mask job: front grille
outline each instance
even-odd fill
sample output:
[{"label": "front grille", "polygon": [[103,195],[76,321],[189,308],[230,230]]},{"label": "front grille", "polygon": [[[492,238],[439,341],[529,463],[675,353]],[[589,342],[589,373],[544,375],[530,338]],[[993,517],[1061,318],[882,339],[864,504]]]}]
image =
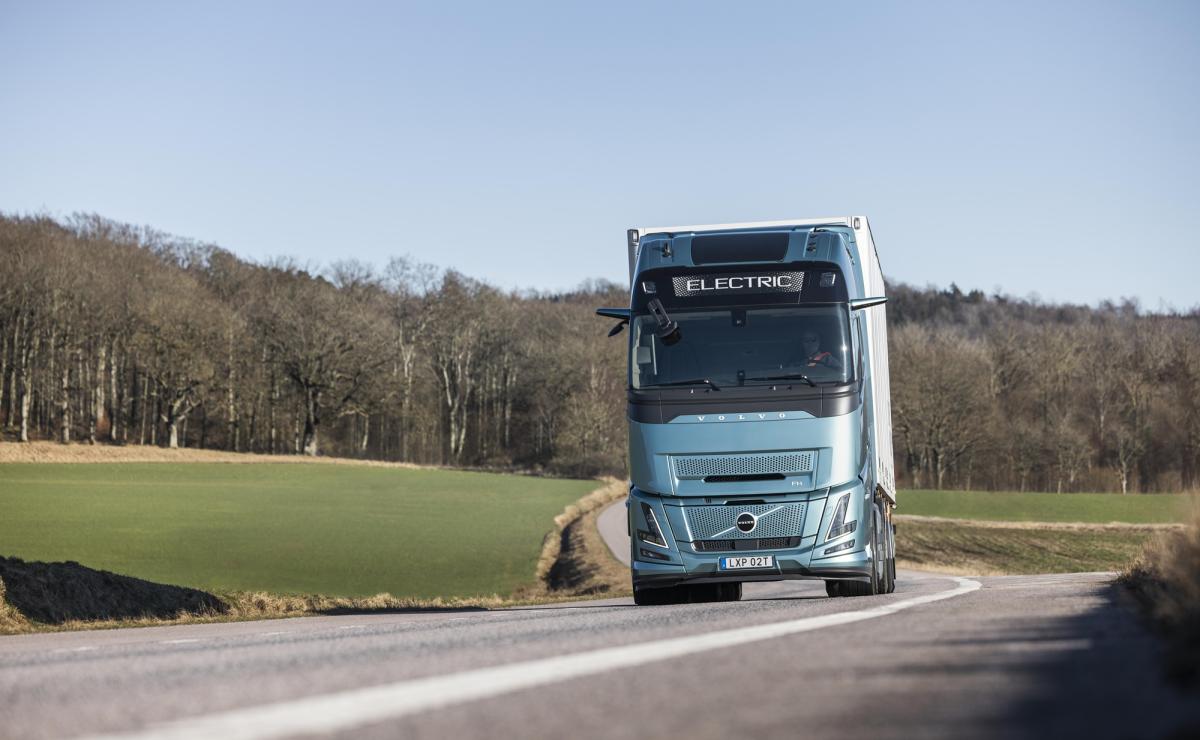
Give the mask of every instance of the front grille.
[{"label": "front grille", "polygon": [[707,483],[746,482],[785,480],[785,476],[777,473],[766,473],[762,474],[732,475],[714,475],[706,476],[703,480]]},{"label": "front grille", "polygon": [[814,452],[796,452],[794,453],[772,453],[748,455],[694,456],[672,456],[676,476],[681,479],[700,479],[712,476],[736,476],[774,474],[787,475],[813,472],[814,462]]},{"label": "front grille", "polygon": [[801,537],[789,537],[763,538],[741,540],[714,540],[693,542],[693,548],[698,552],[712,552],[758,550],[795,548],[799,545]]},{"label": "front grille", "polygon": [[[707,540],[718,538],[739,540],[796,536],[801,535],[806,504],[799,502],[778,504],[741,504],[684,507],[683,511],[693,540]],[[750,513],[758,519],[752,532],[743,532],[736,527],[736,520],[742,513]]]}]

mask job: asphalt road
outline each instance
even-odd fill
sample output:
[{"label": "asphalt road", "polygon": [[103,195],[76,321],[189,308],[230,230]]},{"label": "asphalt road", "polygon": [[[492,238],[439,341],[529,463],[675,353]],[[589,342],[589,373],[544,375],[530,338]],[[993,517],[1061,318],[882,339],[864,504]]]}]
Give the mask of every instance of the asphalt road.
[{"label": "asphalt road", "polygon": [[104,734],[133,737],[259,738],[314,734],[377,738],[511,737],[696,738],[763,737],[1200,737],[1200,702],[1162,684],[1158,659],[1161,647],[1142,630],[1105,574],[960,579],[902,571],[896,594],[871,598],[828,599],[819,581],[753,585],[740,603],[637,608],[627,599],[494,611],[424,612],[0,637],[0,737],[64,737]]}]

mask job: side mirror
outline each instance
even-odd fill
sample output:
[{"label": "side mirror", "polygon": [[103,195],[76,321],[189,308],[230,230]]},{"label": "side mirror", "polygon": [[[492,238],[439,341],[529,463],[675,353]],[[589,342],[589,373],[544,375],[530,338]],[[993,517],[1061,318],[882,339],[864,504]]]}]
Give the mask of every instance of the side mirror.
[{"label": "side mirror", "polygon": [[854,299],[849,302],[850,308],[853,311],[868,308],[886,303],[888,299],[882,296],[874,297],[858,299]]}]

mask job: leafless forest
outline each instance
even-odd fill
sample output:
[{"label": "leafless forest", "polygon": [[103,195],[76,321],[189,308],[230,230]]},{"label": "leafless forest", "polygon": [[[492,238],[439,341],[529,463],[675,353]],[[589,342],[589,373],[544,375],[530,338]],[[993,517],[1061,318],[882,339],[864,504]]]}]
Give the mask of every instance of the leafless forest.
[{"label": "leafless forest", "polygon": [[[397,258],[381,269],[349,261],[315,268],[280,261],[255,265],[216,247],[83,215],[61,222],[42,217],[1,216],[0,221],[0,439],[198,447],[280,454],[321,454],[468,466],[529,469],[569,475],[621,474],[624,468],[625,338],[605,339],[611,322],[593,316],[594,306],[626,304],[624,287],[597,281],[568,294],[507,293],[461,274]],[[1129,302],[1092,308],[897,285],[890,289],[891,354],[897,470],[907,486],[1029,490],[1153,492],[1195,488],[1200,460],[1200,314],[1144,314]],[[614,260],[621,260],[621,240],[614,240]]]}]

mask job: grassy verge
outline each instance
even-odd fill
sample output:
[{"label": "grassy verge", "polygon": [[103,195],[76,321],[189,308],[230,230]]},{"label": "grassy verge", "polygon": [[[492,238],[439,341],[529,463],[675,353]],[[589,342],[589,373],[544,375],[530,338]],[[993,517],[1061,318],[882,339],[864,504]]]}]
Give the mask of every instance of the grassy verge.
[{"label": "grassy verge", "polygon": [[588,596],[624,596],[632,593],[628,568],[615,559],[599,532],[597,522],[600,513],[610,504],[624,498],[628,493],[628,485],[623,481],[612,480],[605,486],[566,510],[556,520],[557,531],[548,537],[539,566],[539,579],[548,593],[559,595]]},{"label": "grassy verge", "polygon": [[29,631],[33,628],[27,618],[16,609],[9,604],[6,598],[6,586],[4,580],[0,577],[0,634],[12,634]]},{"label": "grassy verge", "polygon": [[1120,579],[1143,609],[1152,623],[1166,638],[1170,646],[1166,654],[1168,673],[1174,679],[1186,685],[1200,688],[1200,507],[1194,513],[1190,526],[1180,531],[1163,533],[1153,538],[1142,553],[1123,572]]},{"label": "grassy verge", "polygon": [[[60,621],[44,622],[29,618],[11,604],[6,596],[4,579],[0,578],[0,635],[24,633],[178,625],[350,614],[461,611],[478,611],[497,608],[575,600],[579,596],[549,593],[539,595],[529,592],[519,596],[504,597],[498,596],[424,599],[400,598],[384,593],[359,598],[316,595],[275,594],[263,592],[233,592],[207,595],[219,601],[219,608],[192,611],[182,608],[167,616],[156,616],[150,613],[140,613],[129,616],[67,619]],[[149,584],[153,587],[176,588],[159,584]],[[70,604],[61,604],[64,609],[70,609]],[[41,566],[63,565],[36,563]],[[141,605],[130,605],[134,610]]]},{"label": "grassy verge", "polygon": [[897,564],[902,567],[960,574],[988,575],[1115,571],[1124,567],[1161,528],[1146,526],[1109,526],[1103,525],[976,522],[922,517],[896,516]]},{"label": "grassy verge", "polygon": [[386,591],[400,599],[466,598],[506,594],[533,583],[542,539],[555,515],[597,486],[595,481],[563,480],[459,471],[314,464],[108,464],[0,464],[0,546],[4,555],[45,562],[76,561],[90,568],[217,593],[325,594],[333,597],[364,598]]},{"label": "grassy verge", "polygon": [[[521,586],[508,596],[439,597],[431,598],[397,597],[387,592],[361,597],[234,591],[211,594],[193,589],[166,585],[88,568],[75,563],[40,563],[0,557],[0,634],[47,631],[169,625],[353,613],[474,610],[623,595],[628,592],[628,573],[612,556],[596,530],[595,519],[605,506],[627,494],[625,484],[613,480],[566,507],[554,520],[554,530],[546,536],[533,583]],[[6,578],[11,586],[6,594]]]},{"label": "grassy verge", "polygon": [[899,495],[899,512],[908,515],[933,516],[957,519],[1004,521],[1104,523],[1114,522],[1143,524],[1164,523],[1179,523],[1186,520],[1195,496],[1173,494],[1131,495],[1078,493],[1072,494],[961,491],[904,490]]}]

